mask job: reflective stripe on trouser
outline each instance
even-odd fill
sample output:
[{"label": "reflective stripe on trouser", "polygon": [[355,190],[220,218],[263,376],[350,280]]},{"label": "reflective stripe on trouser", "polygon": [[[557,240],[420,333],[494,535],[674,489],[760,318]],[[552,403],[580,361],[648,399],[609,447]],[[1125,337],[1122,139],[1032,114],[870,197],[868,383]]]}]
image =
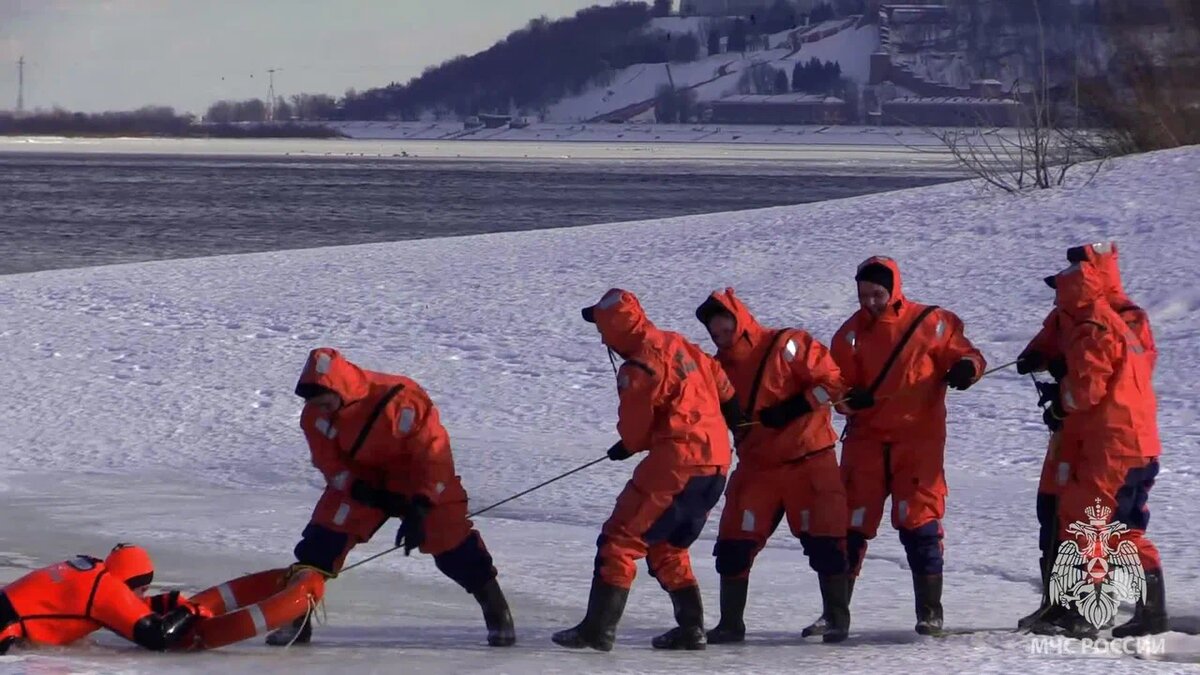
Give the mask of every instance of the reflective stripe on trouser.
[{"label": "reflective stripe on trouser", "polygon": [[940,573],[942,565],[942,540],[945,535],[940,522],[944,516],[947,490],[943,471],[944,439],[917,439],[894,442],[887,442],[851,434],[844,442],[841,469],[846,488],[848,513],[847,556],[852,575],[859,573],[869,540],[875,537],[882,519],[884,502],[892,496],[891,523],[900,533],[911,565],[927,574]]},{"label": "reflective stripe on trouser", "polygon": [[791,534],[800,539],[813,569],[823,574],[840,574],[846,567],[844,543],[847,521],[846,496],[835,452],[830,449],[799,462],[772,467],[754,468],[738,467],[730,477],[717,542],[714,548],[717,570],[724,577],[742,578],[748,575],[754,559],[786,516]]}]

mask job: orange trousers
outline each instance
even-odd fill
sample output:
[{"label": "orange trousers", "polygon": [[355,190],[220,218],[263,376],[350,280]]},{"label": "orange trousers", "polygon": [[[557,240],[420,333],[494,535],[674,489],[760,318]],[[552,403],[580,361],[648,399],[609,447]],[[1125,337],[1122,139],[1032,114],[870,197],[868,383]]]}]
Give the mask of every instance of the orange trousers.
[{"label": "orange trousers", "polygon": [[[442,572],[473,594],[497,575],[492,559],[481,537],[468,518],[468,498],[459,478],[455,477],[426,516],[424,522],[425,538],[418,548],[421,552],[434,556],[435,563]],[[296,561],[335,573],[341,569],[349,552],[358,544],[369,540],[390,518],[383,511],[354,500],[346,492],[328,487],[319,500],[295,550]]]},{"label": "orange trousers", "polygon": [[687,466],[664,470],[645,459],[638,467],[618,498],[613,512],[603,527],[597,542],[595,573],[608,584],[629,589],[636,575],[636,561],[646,557],[650,573],[667,592],[697,585],[688,550],[701,533],[711,510],[718,502],[725,484],[725,467]]},{"label": "orange trousers", "polygon": [[1147,498],[1159,471],[1158,458],[1148,459],[1138,456],[1120,456],[1083,449],[1079,454],[1071,475],[1060,494],[1058,509],[1059,541],[1075,540],[1076,536],[1066,530],[1075,521],[1089,522],[1091,514],[1099,516],[1106,514],[1109,522],[1126,524],[1126,531],[1117,535],[1119,541],[1130,541],[1136,546],[1143,568],[1147,573],[1161,570],[1161,560],[1158,550],[1146,535],[1150,517]]},{"label": "orange trousers", "polygon": [[714,548],[718,573],[727,578],[743,578],[748,576],[754,559],[785,517],[792,535],[800,540],[814,570],[822,574],[839,574],[846,571],[845,542],[848,521],[847,498],[835,451],[831,448],[796,462],[762,468],[739,465],[730,478],[717,542]]},{"label": "orange trousers", "polygon": [[920,575],[942,574],[944,533],[941,523],[945,510],[945,499],[948,491],[944,476],[944,438],[909,438],[897,441],[886,441],[852,433],[844,441],[841,469],[846,488],[849,517],[847,552],[851,575],[859,574],[869,540],[875,537],[882,519],[885,499],[891,496],[891,524],[898,530],[913,573]]}]

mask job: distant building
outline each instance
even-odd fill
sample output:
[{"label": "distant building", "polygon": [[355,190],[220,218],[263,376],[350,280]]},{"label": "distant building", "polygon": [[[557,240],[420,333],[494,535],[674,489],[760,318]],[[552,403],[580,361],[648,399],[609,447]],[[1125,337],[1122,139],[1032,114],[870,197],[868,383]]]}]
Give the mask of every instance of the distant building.
[{"label": "distant building", "polygon": [[711,122],[725,124],[763,124],[786,125],[815,124],[843,124],[848,118],[846,103],[840,98],[800,93],[773,95],[736,95],[711,102]]},{"label": "distant building", "polygon": [[947,126],[1016,126],[1021,122],[1022,105],[1013,99],[965,97],[939,97],[935,98],[917,97],[896,98],[882,103],[881,114],[877,114],[878,123],[886,125]]},{"label": "distant building", "polygon": [[682,0],[680,6],[680,15],[685,16],[742,16],[764,11],[772,5],[774,0]]},{"label": "distant building", "polygon": [[481,113],[477,117],[482,124],[484,128],[493,129],[504,127],[510,123],[512,119],[512,115],[496,114],[485,114]]}]

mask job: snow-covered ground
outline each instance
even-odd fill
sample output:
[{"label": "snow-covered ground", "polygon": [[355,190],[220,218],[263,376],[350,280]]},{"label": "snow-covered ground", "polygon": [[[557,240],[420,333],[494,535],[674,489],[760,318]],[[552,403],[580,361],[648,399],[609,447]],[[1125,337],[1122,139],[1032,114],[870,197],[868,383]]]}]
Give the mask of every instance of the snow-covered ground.
[{"label": "snow-covered ground", "polygon": [[[290,392],[309,348],[331,344],[369,368],[406,373],[426,385],[441,409],[473,507],[480,508],[601,455],[614,438],[615,387],[604,349],[577,311],[615,284],[639,292],[653,320],[712,347],[691,312],[712,289],[733,284],[765,323],[801,325],[825,341],[856,306],[852,275],[861,259],[880,252],[899,259],[910,297],[954,309],[993,365],[1013,359],[1052,302],[1041,276],[1062,267],[1065,246],[1108,237],[1120,240],[1126,288],[1152,315],[1160,351],[1157,381],[1165,472],[1152,497],[1152,535],[1164,554],[1170,606],[1179,615],[1200,610],[1200,570],[1191,526],[1200,520],[1200,438],[1194,369],[1200,358],[1197,215],[1200,211],[1200,147],[1119,160],[1090,184],[1014,198],[962,183],[802,206],[570,229],[336,248],[336,231],[306,250],[46,272],[0,278],[0,340],[7,403],[1,408],[0,580],[80,551],[103,553],[115,539],[141,542],[158,558],[162,585],[194,590],[249,571],[285,564],[320,486],[297,425],[299,402]],[[608,461],[508,504],[477,520],[513,605],[521,643],[510,651],[486,648],[478,608],[423,556],[381,558],[329,584],[326,621],[312,646],[275,650],[252,641],[207,654],[152,655],[105,634],[88,646],[0,657],[4,672],[440,672],[919,672],[1057,672],[1087,668],[1137,673],[1181,667],[1122,656],[1031,655],[1031,638],[997,631],[932,640],[912,634],[911,588],[903,551],[887,524],[872,547],[854,599],[852,640],[839,647],[808,643],[797,632],[820,611],[817,584],[796,541],[780,532],[759,559],[752,576],[748,644],[681,655],[654,652],[648,638],[672,624],[668,599],[644,573],[638,578],[613,654],[579,653],[555,648],[548,635],[583,616],[597,532],[632,466]],[[1003,370],[949,401],[946,617],[950,627],[1007,627],[1037,603],[1034,491],[1046,438],[1028,379]],[[717,619],[717,582],[711,555],[717,512],[693,552],[711,623]],[[1200,652],[1195,638],[1171,633],[1164,642],[1171,657]],[[391,525],[351,561],[391,545]]]},{"label": "snow-covered ground", "polygon": [[564,142],[621,144],[638,143],[664,144],[668,143],[739,146],[735,152],[744,153],[744,146],[760,145],[787,146],[875,146],[894,149],[913,147],[941,151],[945,146],[926,129],[909,127],[798,125],[667,124],[631,123],[532,123],[527,127],[465,130],[459,122],[411,122],[353,121],[328,124],[351,138],[357,140],[437,140],[522,141],[532,143],[555,143]]},{"label": "snow-covered ground", "polygon": [[804,162],[815,156],[831,162],[864,160],[904,163],[909,161],[954,164],[941,141],[924,129],[892,127],[726,125],[560,124],[531,125],[528,129],[479,130],[466,134],[459,123],[347,122],[339,126],[351,138],[311,139],[72,138],[43,136],[0,137],[0,152],[43,153],[208,155],[213,156],[305,156],[401,159],[537,160],[578,159],[582,160],[729,161],[795,159]]}]

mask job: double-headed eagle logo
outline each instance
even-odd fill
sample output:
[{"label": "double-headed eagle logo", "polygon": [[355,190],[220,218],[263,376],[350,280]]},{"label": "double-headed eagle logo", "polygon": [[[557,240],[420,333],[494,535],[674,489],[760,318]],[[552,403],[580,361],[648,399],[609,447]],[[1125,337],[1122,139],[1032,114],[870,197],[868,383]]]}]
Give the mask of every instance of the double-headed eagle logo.
[{"label": "double-headed eagle logo", "polygon": [[1076,539],[1061,542],[1051,574],[1049,586],[1051,602],[1068,608],[1073,604],[1081,616],[1095,627],[1102,628],[1115,618],[1121,601],[1144,601],[1146,592],[1145,575],[1135,543],[1120,536],[1129,530],[1124,522],[1108,522],[1113,510],[1096,499],[1096,505],[1085,509],[1088,521],[1075,521],[1066,528]]}]

